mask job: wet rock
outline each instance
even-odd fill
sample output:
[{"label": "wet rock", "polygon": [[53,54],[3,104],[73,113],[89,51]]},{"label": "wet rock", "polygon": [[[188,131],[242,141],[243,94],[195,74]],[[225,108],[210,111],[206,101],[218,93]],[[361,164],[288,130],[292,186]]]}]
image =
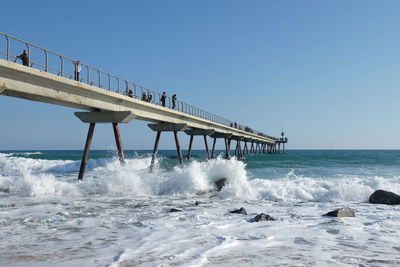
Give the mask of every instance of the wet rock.
[{"label": "wet rock", "polygon": [[347,208],[340,208],[342,209],[337,209],[333,211],[327,213],[322,216],[340,217],[355,217],[355,211],[353,209]]},{"label": "wet rock", "polygon": [[247,215],[247,210],[246,212],[245,208],[241,207],[240,209],[235,209],[229,212],[230,213],[235,213],[240,214]]},{"label": "wet rock", "polygon": [[197,201],[193,204],[196,206],[200,205],[202,203],[198,201]]},{"label": "wet rock", "polygon": [[211,198],[209,199],[216,200],[221,200],[221,197],[217,195],[213,195],[209,197]]},{"label": "wet rock", "polygon": [[223,187],[227,185],[227,178],[220,178],[222,179],[217,179],[219,180],[215,181],[215,185],[217,189],[217,191],[221,191]]},{"label": "wet rock", "polygon": [[170,212],[181,212],[184,210],[173,208],[172,209],[171,207]]},{"label": "wet rock", "polygon": [[10,189],[6,188],[0,188],[0,192],[7,193],[11,193]]},{"label": "wet rock", "polygon": [[394,193],[388,191],[382,190],[376,190],[369,198],[369,203],[376,204],[396,205],[399,205],[400,203],[400,196]]},{"label": "wet rock", "polygon": [[267,214],[262,213],[257,215],[252,219],[250,220],[251,222],[268,221],[275,221],[276,219],[271,216]]}]

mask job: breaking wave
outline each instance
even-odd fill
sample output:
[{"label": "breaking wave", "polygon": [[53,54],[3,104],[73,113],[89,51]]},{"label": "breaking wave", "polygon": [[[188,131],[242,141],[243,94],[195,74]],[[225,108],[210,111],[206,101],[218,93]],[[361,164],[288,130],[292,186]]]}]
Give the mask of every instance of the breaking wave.
[{"label": "breaking wave", "polygon": [[[0,175],[0,194],[10,194],[30,196],[75,196],[98,195],[133,196],[158,195],[185,195],[204,194],[212,191],[212,194],[218,194],[221,198],[264,199],[275,201],[314,201],[319,202],[342,201],[355,201],[362,202],[367,201],[369,195],[376,189],[386,189],[400,194],[400,177],[368,177],[346,176],[331,178],[313,178],[296,176],[292,170],[286,176],[276,179],[266,179],[266,177],[255,177],[246,168],[246,164],[234,158],[227,160],[220,158],[201,162],[194,160],[187,163],[182,167],[177,166],[170,170],[161,169],[160,162],[163,158],[159,159],[153,172],[149,172],[150,157],[141,158],[137,157],[126,160],[126,166],[121,166],[117,158],[88,160],[88,168],[84,180],[79,182],[76,178],[80,162],[71,160],[48,160],[17,157],[12,154],[0,153],[0,167],[2,171]],[[222,178],[227,178],[227,184],[220,192],[216,192],[214,182]]]}]

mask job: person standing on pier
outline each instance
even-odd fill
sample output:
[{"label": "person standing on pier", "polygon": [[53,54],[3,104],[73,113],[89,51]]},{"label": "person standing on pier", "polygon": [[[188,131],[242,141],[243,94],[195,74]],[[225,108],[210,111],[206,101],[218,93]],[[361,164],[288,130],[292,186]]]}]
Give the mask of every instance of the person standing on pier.
[{"label": "person standing on pier", "polygon": [[173,110],[176,106],[176,102],[177,98],[175,93],[172,97],[172,108]]},{"label": "person standing on pier", "polygon": [[22,54],[18,56],[15,57],[21,59],[22,62],[24,66],[28,66],[29,68],[29,60],[28,51],[26,50],[24,50]]},{"label": "person standing on pier", "polygon": [[126,91],[126,95],[132,98],[133,98],[133,93],[131,89],[127,88]]},{"label": "person standing on pier", "polygon": [[75,62],[74,61],[75,66],[75,70],[74,75],[75,73],[75,80],[78,81],[79,81],[79,76],[81,69],[80,61],[79,60]]},{"label": "person standing on pier", "polygon": [[162,106],[165,107],[166,100],[167,96],[165,92],[164,91],[160,99]]},{"label": "person standing on pier", "polygon": [[146,92],[143,92],[142,97],[143,98],[140,100],[145,101],[147,102],[147,96]]}]

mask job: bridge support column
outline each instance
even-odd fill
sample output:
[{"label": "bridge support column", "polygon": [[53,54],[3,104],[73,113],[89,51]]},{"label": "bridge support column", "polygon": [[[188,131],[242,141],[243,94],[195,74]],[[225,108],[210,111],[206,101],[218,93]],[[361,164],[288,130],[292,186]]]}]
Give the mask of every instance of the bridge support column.
[{"label": "bridge support column", "polygon": [[239,155],[239,141],[236,142],[235,155]]},{"label": "bridge support column", "polygon": [[176,146],[178,158],[180,164],[181,164],[182,166],[183,162],[182,156],[181,149],[178,136],[177,131],[174,131],[174,135]]},{"label": "bridge support column", "polygon": [[243,148],[243,154],[248,154],[247,142],[246,140]]},{"label": "bridge support column", "polygon": [[251,142],[250,154],[254,154],[254,144],[255,143]]},{"label": "bridge support column", "polygon": [[156,155],[158,151],[158,147],[161,134],[161,131],[157,131],[156,138],[153,151],[152,156],[150,167],[150,171],[152,171],[153,170],[155,161]]},{"label": "bridge support column", "polygon": [[213,138],[213,144],[211,154],[211,158],[214,158],[214,153],[215,149],[216,141],[217,138]]},{"label": "bridge support column", "polygon": [[225,143],[226,153],[225,158],[228,159],[230,158],[230,151],[231,139],[229,139],[225,138]]},{"label": "bridge support column", "polygon": [[130,111],[108,112],[104,112],[100,111],[98,112],[77,112],[73,113],[83,122],[86,123],[90,123],[87,137],[80,168],[78,176],[79,181],[83,179],[92,141],[93,136],[96,123],[112,123],[118,152],[118,157],[122,166],[125,162],[125,159],[123,150],[119,128],[118,123],[128,123],[136,117]]},{"label": "bridge support column", "polygon": [[207,159],[210,159],[210,155],[207,141],[207,136],[206,135],[202,136],[204,137],[205,149],[206,149]]},{"label": "bridge support column", "polygon": [[187,155],[187,157],[185,158],[190,159],[191,155],[192,147],[194,136],[192,135],[190,137],[188,152]]},{"label": "bridge support column", "polygon": [[178,158],[180,164],[183,164],[181,149],[178,136],[178,131],[183,131],[187,128],[187,124],[185,123],[180,123],[176,124],[170,123],[161,123],[157,124],[148,124],[148,127],[152,130],[156,132],[157,132],[155,144],[152,156],[152,159],[149,170],[152,171],[154,167],[155,159],[155,158],[157,154],[159,141],[161,134],[161,132],[173,132],[176,145],[177,154]]},{"label": "bridge support column", "polygon": [[95,127],[95,123],[90,123],[86,141],[81,163],[79,172],[78,179],[81,180],[83,179],[86,166],[89,154],[91,144]]},{"label": "bridge support column", "polygon": [[125,159],[122,145],[120,133],[118,123],[114,122],[112,124],[113,126],[114,134],[117,147],[118,153],[118,157],[120,161],[121,164],[125,164]]},{"label": "bridge support column", "polygon": [[235,140],[236,142],[235,155],[237,155],[238,159],[241,159],[242,158],[242,154],[240,142],[244,137],[242,136],[231,136],[229,139],[229,149],[230,147],[231,140]]},{"label": "bridge support column", "polygon": [[[231,134],[224,133],[218,132],[214,132],[210,134],[211,139],[212,138],[214,138],[212,151],[211,154],[211,158],[213,158],[215,156],[213,155],[215,150],[216,140],[218,138],[224,139],[225,149],[225,158],[229,158],[230,143],[230,141],[228,145],[228,142],[229,138],[233,135]],[[228,147],[229,144],[229,149]]]},{"label": "bridge support column", "polygon": [[239,158],[242,159],[243,159],[243,152],[241,147],[241,143],[240,142],[242,141],[238,140],[237,143],[238,141],[238,147],[239,151],[238,155],[239,153]]},{"label": "bridge support column", "polygon": [[215,132],[214,130],[210,129],[204,129],[190,128],[183,131],[190,136],[189,151],[188,149],[187,159],[189,159],[191,155],[193,139],[195,135],[199,136],[202,135],[204,139],[205,148],[207,156],[207,159],[210,159],[210,155],[207,140],[207,136]]}]

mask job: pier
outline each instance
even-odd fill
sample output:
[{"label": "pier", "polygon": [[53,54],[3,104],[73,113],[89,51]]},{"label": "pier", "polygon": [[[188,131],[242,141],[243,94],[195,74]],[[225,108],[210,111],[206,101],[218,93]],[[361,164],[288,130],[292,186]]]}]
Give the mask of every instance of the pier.
[{"label": "pier", "polygon": [[[235,153],[239,159],[245,154],[273,154],[281,152],[280,147],[288,142],[286,137],[276,138],[224,118],[184,102],[167,97],[165,101],[165,107],[160,101],[162,94],[156,91],[85,64],[78,61],[0,32],[0,36],[5,44],[0,49],[0,95],[19,98],[79,109],[75,114],[82,122],[88,124],[88,131],[78,178],[83,179],[96,123],[107,123],[112,125],[118,152],[118,156],[121,164],[125,164],[124,152],[119,127],[119,123],[128,123],[134,120],[149,121],[148,127],[157,134],[155,140],[150,170],[152,170],[158,150],[158,144],[163,132],[173,132],[179,163],[184,164],[179,139],[179,133],[183,132],[190,137],[188,152],[185,158],[190,159],[194,137],[202,137],[204,143],[207,158],[213,158],[217,139],[223,140],[225,148],[225,157],[230,158],[232,140],[236,146]],[[17,51],[13,46],[24,48],[27,52],[26,65],[16,63],[17,57],[22,51]],[[211,152],[208,145],[207,137],[213,138],[213,143]],[[80,66],[79,75],[75,73],[77,66]],[[5,51],[1,50],[5,46]]]}]

